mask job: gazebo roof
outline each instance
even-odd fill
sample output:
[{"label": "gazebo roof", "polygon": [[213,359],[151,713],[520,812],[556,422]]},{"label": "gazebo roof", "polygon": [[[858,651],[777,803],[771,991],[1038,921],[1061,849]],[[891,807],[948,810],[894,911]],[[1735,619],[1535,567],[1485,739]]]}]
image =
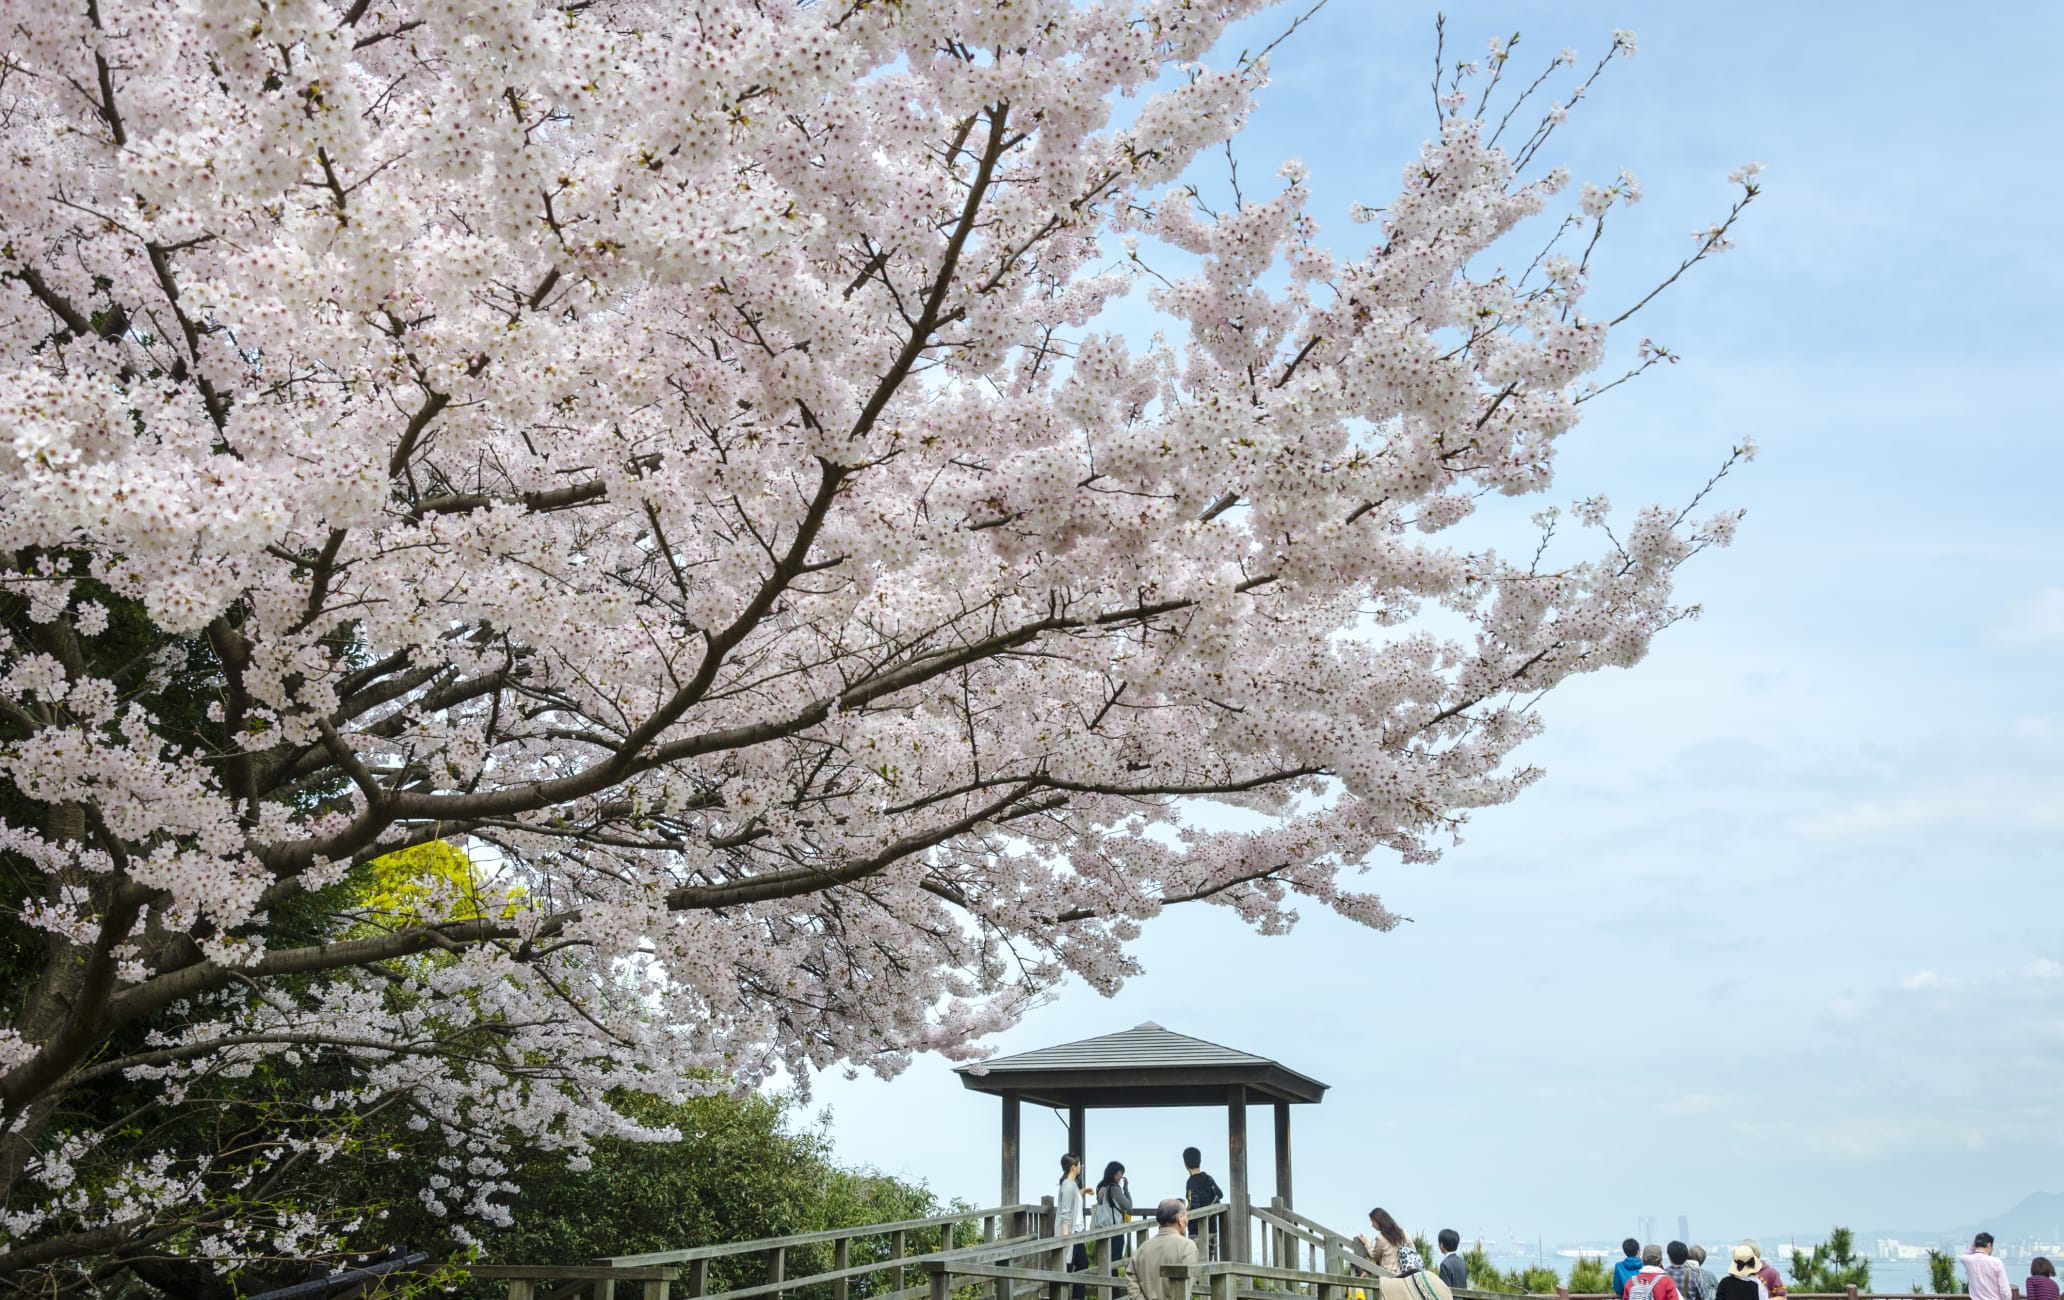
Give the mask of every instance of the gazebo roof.
[{"label": "gazebo roof", "polygon": [[1229,1086],[1244,1085],[1255,1102],[1317,1103],[1329,1086],[1264,1057],[1183,1035],[1149,1022],[1132,1029],[955,1068],[967,1089],[994,1094],[1013,1092],[1038,1105],[1113,1108],[1227,1104]]}]

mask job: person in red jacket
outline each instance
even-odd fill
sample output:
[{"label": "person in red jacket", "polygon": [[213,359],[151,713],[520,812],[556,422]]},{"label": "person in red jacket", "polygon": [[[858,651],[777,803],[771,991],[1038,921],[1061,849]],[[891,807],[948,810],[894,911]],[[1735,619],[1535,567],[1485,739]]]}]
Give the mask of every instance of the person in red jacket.
[{"label": "person in red jacket", "polygon": [[1641,1267],[1627,1279],[1623,1300],[1682,1300],[1681,1293],[1663,1266],[1663,1249],[1659,1244],[1650,1243],[1641,1248]]}]

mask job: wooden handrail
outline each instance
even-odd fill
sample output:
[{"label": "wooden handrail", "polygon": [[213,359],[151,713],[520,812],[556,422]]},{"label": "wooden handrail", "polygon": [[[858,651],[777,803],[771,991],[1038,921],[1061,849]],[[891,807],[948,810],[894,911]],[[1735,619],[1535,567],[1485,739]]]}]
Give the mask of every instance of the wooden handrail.
[{"label": "wooden handrail", "polygon": [[807,1285],[857,1278],[903,1266],[942,1267],[962,1260],[969,1265],[980,1262],[980,1256],[1012,1250],[1023,1251],[1037,1243],[1051,1242],[1053,1238],[1026,1235],[937,1252],[933,1252],[792,1278],[786,1278],[746,1287],[707,1293],[713,1299],[742,1300],[794,1290]]},{"label": "wooden handrail", "polygon": [[1354,1240],[1323,1228],[1315,1229],[1309,1228],[1271,1209],[1251,1207],[1250,1214],[1265,1225],[1286,1233],[1314,1246],[1329,1250],[1342,1249],[1352,1252],[1356,1246]]},{"label": "wooden handrail", "polygon": [[1043,1208],[1037,1204],[1019,1204],[924,1218],[817,1231],[726,1244],[603,1258],[594,1261],[600,1266],[639,1266],[711,1259],[868,1236],[885,1235],[948,1225],[955,1225],[1015,1213],[1038,1213]]},{"label": "wooden handrail", "polygon": [[490,1280],[567,1281],[673,1281],[680,1275],[677,1269],[655,1267],[614,1269],[596,1266],[579,1266],[474,1265],[466,1270],[474,1278]]},{"label": "wooden handrail", "polygon": [[[820,1283],[830,1285],[836,1298],[852,1280],[915,1266],[931,1273],[989,1278],[1001,1282],[1063,1282],[1108,1290],[1123,1284],[1108,1271],[1067,1273],[1014,1267],[1018,1258],[1150,1234],[1157,1228],[1150,1213],[1133,1216],[1118,1224],[1063,1234],[1055,1232],[1052,1202],[984,1208],[930,1217],[823,1230],[738,1242],[601,1258],[584,1265],[482,1265],[469,1270],[475,1278],[509,1281],[512,1297],[530,1297],[535,1283],[595,1284],[595,1295],[612,1294],[617,1282],[643,1283],[647,1296],[666,1296],[681,1279],[689,1296],[726,1300],[765,1300]],[[785,1276],[786,1252],[792,1248],[833,1243],[849,1258],[846,1244],[857,1238],[887,1237],[900,1251],[904,1234],[938,1227],[950,1244],[953,1228],[976,1223],[1010,1224],[1013,1216],[1031,1223],[1036,1231],[860,1264],[849,1264],[802,1276]],[[710,1261],[765,1254],[769,1257],[769,1281],[725,1291],[706,1291]],[[874,1300],[918,1300],[929,1288],[895,1286]],[[1193,1211],[1190,1222],[1199,1223],[1229,1215],[1229,1205],[1218,1203]]]},{"label": "wooden handrail", "polygon": [[1295,1228],[1307,1232],[1320,1239],[1316,1244],[1343,1244],[1352,1247],[1355,1243],[1353,1238],[1337,1232],[1326,1225],[1299,1213],[1287,1206],[1272,1201],[1268,1207],[1255,1207],[1253,1212],[1279,1217]]},{"label": "wooden handrail", "polygon": [[1116,1279],[1093,1273],[1022,1268],[1002,1265],[972,1264],[954,1266],[941,1263],[927,1265],[927,1270],[934,1274],[947,1273],[956,1278],[987,1278],[1078,1285],[1111,1285]]}]

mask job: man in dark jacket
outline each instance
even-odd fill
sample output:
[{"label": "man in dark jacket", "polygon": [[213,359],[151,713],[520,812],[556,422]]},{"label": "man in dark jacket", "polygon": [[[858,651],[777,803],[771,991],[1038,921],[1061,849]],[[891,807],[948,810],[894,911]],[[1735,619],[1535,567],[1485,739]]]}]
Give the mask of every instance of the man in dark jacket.
[{"label": "man in dark jacket", "polygon": [[1439,1276],[1451,1288],[1465,1288],[1468,1284],[1468,1274],[1467,1263],[1459,1253],[1460,1237],[1456,1229],[1444,1228],[1438,1234],[1438,1245],[1443,1253],[1437,1268]]},{"label": "man in dark jacket", "polygon": [[[1218,1204],[1224,1200],[1224,1193],[1212,1176],[1202,1170],[1200,1149],[1188,1146],[1183,1153],[1183,1160],[1188,1174],[1185,1197],[1186,1207],[1192,1217],[1187,1228],[1189,1235],[1206,1243],[1205,1256],[1210,1260],[1219,1259],[1217,1224],[1200,1224],[1194,1220],[1195,1212],[1208,1206]],[[1200,1238],[1200,1227],[1205,1229]]]}]

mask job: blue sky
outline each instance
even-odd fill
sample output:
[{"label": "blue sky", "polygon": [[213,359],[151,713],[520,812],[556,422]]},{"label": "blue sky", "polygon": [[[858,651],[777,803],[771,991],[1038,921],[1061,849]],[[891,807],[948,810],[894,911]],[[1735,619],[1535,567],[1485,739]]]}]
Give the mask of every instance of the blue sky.
[{"label": "blue sky", "polygon": [[[1387,936],[1310,914],[1291,938],[1260,939],[1215,910],[1170,915],[1139,946],[1148,971],[1111,1000],[1073,986],[996,1044],[1013,1051],[1155,1022],[1272,1056],[1334,1085],[1326,1104],[1298,1112],[1299,1208],[1346,1229],[1378,1202],[1415,1228],[1617,1239],[1642,1215],[1690,1215],[1697,1238],[1970,1224],[2064,1180],[2057,1079],[2064,1078],[2064,688],[2064,527],[2054,501],[2064,462],[2057,426],[2059,111],[2044,85],[2064,31],[2064,5],[1451,3],[1448,48],[1472,53],[1518,29],[1523,69],[1566,45],[1597,52],[1615,26],[1639,33],[1641,56],[1614,66],[1552,150],[1582,181],[1638,172],[1647,197],[1615,213],[1596,301],[1624,301],[1678,260],[1727,200],[1726,173],[1753,158],[1769,167],[1734,250],[1658,301],[1619,342],[1650,335],[1687,359],[1605,399],[1564,446],[1559,497],[1606,491],[1621,508],[1682,499],[1745,433],[1763,450],[1725,499],[1750,511],[1737,546],[1696,563],[1683,590],[1706,608],[1634,670],[1572,682],[1548,702],[1549,733],[1524,754],[1549,775],[1516,804],[1479,814],[1462,844],[1430,868],[1373,862],[1370,880],[1412,923]],[[1349,202],[1383,203],[1428,126],[1432,7],[1337,0],[1278,53],[1259,117],[1238,146],[1245,180],[1295,155],[1311,165],[1314,216],[1345,244]],[[841,1154],[987,1205],[995,1198],[995,1101],[963,1091],[944,1063],[925,1059],[896,1082],[817,1080]],[[1223,1170],[1223,1114],[1092,1115],[1089,1160],[1124,1159],[1139,1194],[1179,1188],[1179,1148],[1192,1140]],[[1058,1119],[1027,1115],[1028,1183],[1065,1143]],[[1283,992],[1235,992],[1186,982],[1201,966]],[[1257,45],[1292,15],[1286,6],[1228,44]]]}]

